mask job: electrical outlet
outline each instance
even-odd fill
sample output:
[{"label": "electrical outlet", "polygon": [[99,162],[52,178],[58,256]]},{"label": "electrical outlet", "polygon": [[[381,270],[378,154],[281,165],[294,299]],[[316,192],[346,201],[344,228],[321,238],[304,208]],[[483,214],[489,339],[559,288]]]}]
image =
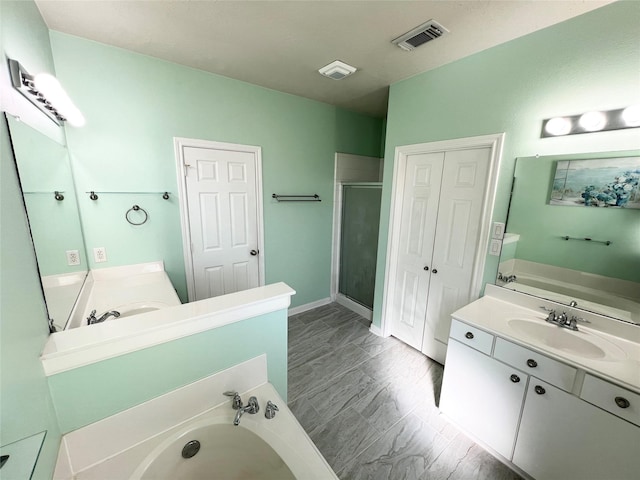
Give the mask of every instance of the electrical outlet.
[{"label": "electrical outlet", "polygon": [[81,261],[80,260],[79,250],[69,250],[67,251],[66,252],[67,264],[70,266],[80,265]]},{"label": "electrical outlet", "polygon": [[107,256],[105,247],[94,247],[93,251],[94,255],[94,260],[96,263],[100,263],[108,261],[107,260]]}]

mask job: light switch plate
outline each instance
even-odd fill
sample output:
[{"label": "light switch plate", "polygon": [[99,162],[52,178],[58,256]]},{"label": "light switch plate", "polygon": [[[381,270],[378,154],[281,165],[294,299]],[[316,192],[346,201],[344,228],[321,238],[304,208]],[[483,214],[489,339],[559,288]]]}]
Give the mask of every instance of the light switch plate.
[{"label": "light switch plate", "polygon": [[499,222],[494,222],[493,224],[492,237],[494,239],[498,239],[502,240],[504,238],[505,230],[505,223]]},{"label": "light switch plate", "polygon": [[499,256],[501,251],[502,242],[498,239],[492,239],[490,243],[489,254],[495,256]]}]

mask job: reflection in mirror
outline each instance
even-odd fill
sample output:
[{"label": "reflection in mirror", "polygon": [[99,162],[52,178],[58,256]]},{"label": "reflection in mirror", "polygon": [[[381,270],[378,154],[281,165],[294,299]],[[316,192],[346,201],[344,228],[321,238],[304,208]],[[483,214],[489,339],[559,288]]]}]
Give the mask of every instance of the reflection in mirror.
[{"label": "reflection in mirror", "polygon": [[[550,203],[557,162],[571,160],[623,159],[625,166],[632,157],[640,157],[640,150],[591,154],[517,158],[514,185],[496,285],[573,306],[577,302],[576,308],[602,314],[640,325],[640,210],[613,206],[604,207],[555,205]],[[611,170],[611,183],[620,175],[615,168]],[[640,169],[628,169],[630,174],[640,176]],[[640,195],[636,189],[631,195]],[[630,202],[639,200],[634,198]]]},{"label": "reflection in mirror", "polygon": [[70,163],[66,147],[58,143],[11,116],[7,116],[14,156],[20,180],[49,316],[50,320],[57,330],[61,330],[67,321],[86,276],[88,269],[76,195]]}]

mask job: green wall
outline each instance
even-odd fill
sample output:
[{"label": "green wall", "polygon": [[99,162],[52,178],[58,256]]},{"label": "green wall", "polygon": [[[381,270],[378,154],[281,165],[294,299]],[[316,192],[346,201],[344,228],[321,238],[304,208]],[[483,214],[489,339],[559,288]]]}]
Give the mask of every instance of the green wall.
[{"label": "green wall", "polygon": [[[517,162],[515,187],[509,217],[509,231],[520,234],[515,258],[572,269],[625,280],[640,282],[640,211],[632,209],[600,208],[549,205],[548,201],[557,161],[566,160],[568,156],[520,157]],[[588,237],[598,240],[609,240],[613,242],[611,246],[580,241],[563,241],[559,237],[565,235],[581,238]],[[605,158],[611,155],[581,155],[580,159]],[[626,155],[640,156],[640,150]]]},{"label": "green wall", "polygon": [[[329,296],[330,280],[334,156],[336,151],[378,156],[383,121],[338,109],[329,105],[282,93],[56,32],[50,33],[58,77],[87,119],[87,125],[81,129],[67,128],[68,141],[78,191],[177,191],[173,136],[262,146],[266,283],[284,281],[297,291],[292,306],[303,305]],[[187,299],[178,203],[175,194],[169,202],[147,195],[102,195],[95,203],[80,192],[80,207],[89,257],[94,247],[106,247],[109,262],[91,266],[96,268],[158,260],[162,260],[182,300]],[[323,201],[318,203],[277,203],[270,198],[272,193],[318,193]],[[124,219],[124,213],[135,202],[149,211],[149,223],[133,229]]]},{"label": "green wall", "polygon": [[179,339],[51,376],[48,378],[61,429],[66,433],[104,418],[262,354],[267,354],[268,378],[283,399],[287,399],[287,310],[280,310]]},{"label": "green wall", "polygon": [[[0,403],[0,445],[11,443],[45,430],[46,436],[33,477],[35,479],[47,479],[51,477],[55,464],[61,436],[44,372],[39,357],[48,335],[46,308],[40,286],[37,266],[21,195],[6,121],[0,118],[0,259],[0,388],[2,397]],[[48,37],[48,30],[33,2],[13,2],[1,1],[0,6],[0,26],[2,61],[0,65],[2,111],[8,111],[59,141],[64,139],[63,132],[19,94],[10,88],[8,70],[4,55],[32,65],[35,71],[53,71],[53,63]]]},{"label": "green wall", "polygon": [[[516,157],[551,154],[594,152],[638,148],[638,129],[633,129],[554,138],[540,139],[541,121],[552,116],[582,113],[590,110],[613,109],[640,102],[640,2],[622,1],[610,5],[398,83],[391,86],[388,112],[381,222],[373,322],[380,327],[386,260],[394,155],[396,146],[503,132],[506,133],[493,221],[505,221],[509,191]],[[484,282],[494,282],[499,257],[487,256]]]}]

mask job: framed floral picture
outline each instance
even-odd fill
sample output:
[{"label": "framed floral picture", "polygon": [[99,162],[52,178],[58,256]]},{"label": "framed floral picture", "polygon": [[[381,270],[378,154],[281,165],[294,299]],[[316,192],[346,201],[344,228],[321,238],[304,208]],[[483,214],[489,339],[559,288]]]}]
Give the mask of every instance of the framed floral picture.
[{"label": "framed floral picture", "polygon": [[556,162],[556,167],[551,195],[549,202],[552,205],[598,207],[603,208],[623,208],[640,209],[640,157],[617,158],[582,160],[565,160]]}]

